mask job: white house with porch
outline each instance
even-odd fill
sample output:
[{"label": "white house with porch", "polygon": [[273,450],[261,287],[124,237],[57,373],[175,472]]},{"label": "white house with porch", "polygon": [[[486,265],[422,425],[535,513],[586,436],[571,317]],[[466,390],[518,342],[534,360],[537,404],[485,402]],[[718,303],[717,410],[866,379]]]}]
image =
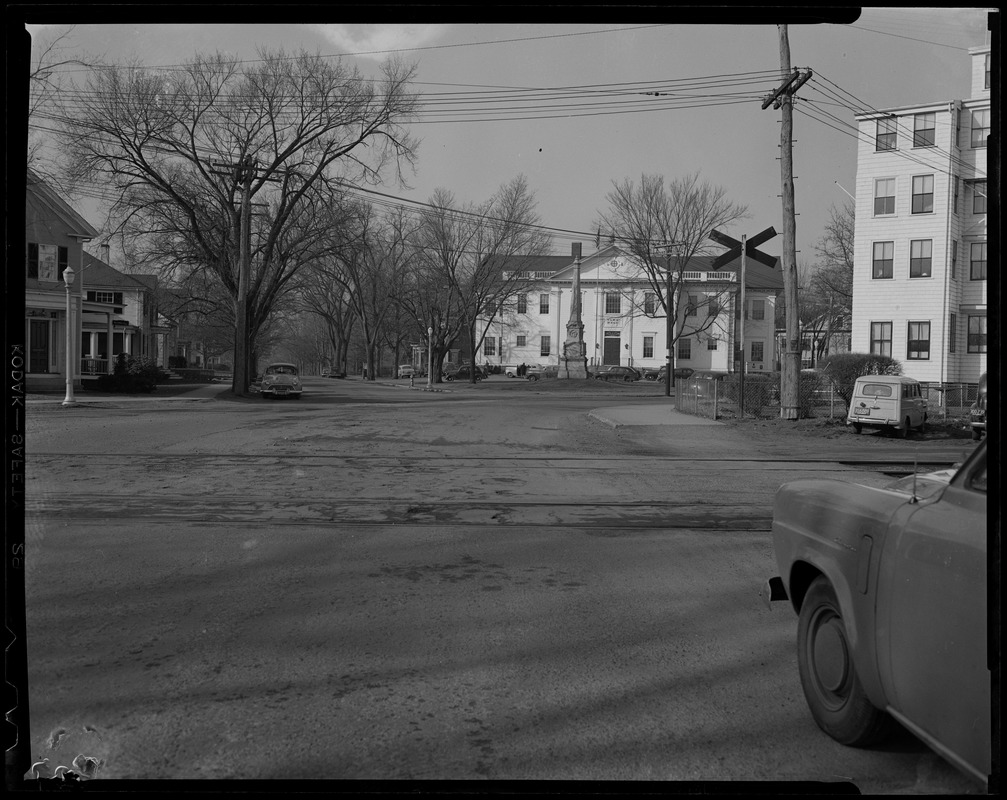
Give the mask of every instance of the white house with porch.
[{"label": "white house with porch", "polygon": [[[80,275],[84,266],[84,243],[98,237],[98,231],[85,220],[33,171],[28,169],[26,192],[25,271],[25,336],[27,359],[26,383],[31,390],[57,389],[66,384],[67,312],[69,302],[72,355],[71,364],[79,365],[79,331],[82,303],[79,281],[73,281],[68,295],[63,276],[69,266]],[[73,381],[79,381],[79,372],[75,371]]]}]

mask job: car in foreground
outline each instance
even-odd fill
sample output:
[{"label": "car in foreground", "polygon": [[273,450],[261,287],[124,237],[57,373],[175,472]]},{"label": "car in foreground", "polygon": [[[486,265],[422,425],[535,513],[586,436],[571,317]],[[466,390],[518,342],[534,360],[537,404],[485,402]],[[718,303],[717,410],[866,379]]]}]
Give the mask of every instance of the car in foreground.
[{"label": "car in foreground", "polygon": [[905,477],[881,489],[834,480],[802,479],[785,484],[776,492],[772,526],[773,546],[779,574],[769,579],[762,595],[767,602],[788,599],[797,615],[797,658],[800,680],[812,717],[821,729],[841,744],[864,747],[881,740],[895,720],[964,772],[985,783],[991,770],[991,674],[988,666],[987,449],[983,440],[957,470]]},{"label": "car in foreground", "polygon": [[970,408],[970,424],[972,439],[979,440],[985,433],[987,429],[988,380],[987,373],[983,373],[980,377],[978,387],[977,398]]},{"label": "car in foreground", "polygon": [[274,399],[280,397],[291,397],[295,399],[301,399],[302,389],[298,367],[292,363],[278,362],[267,366],[262,376],[259,391],[264,399]]},{"label": "car in foreground", "polygon": [[633,382],[641,380],[642,376],[640,372],[633,367],[614,365],[602,365],[595,369],[592,373],[593,378],[597,380]]}]

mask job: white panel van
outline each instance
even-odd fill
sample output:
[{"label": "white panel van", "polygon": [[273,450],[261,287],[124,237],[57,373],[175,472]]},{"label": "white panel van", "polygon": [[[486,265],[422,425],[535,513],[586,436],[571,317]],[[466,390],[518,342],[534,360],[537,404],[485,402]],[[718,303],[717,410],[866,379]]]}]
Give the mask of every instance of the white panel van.
[{"label": "white panel van", "polygon": [[884,375],[865,375],[856,379],[846,423],[859,434],[865,426],[897,431],[904,439],[913,428],[924,431],[927,420],[927,402],[923,396],[919,382],[914,379],[902,376]]}]

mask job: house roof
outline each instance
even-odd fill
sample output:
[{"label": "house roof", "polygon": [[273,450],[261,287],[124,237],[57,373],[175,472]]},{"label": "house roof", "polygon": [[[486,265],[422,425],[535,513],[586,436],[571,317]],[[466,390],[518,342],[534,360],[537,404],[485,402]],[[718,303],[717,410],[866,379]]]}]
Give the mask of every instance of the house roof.
[{"label": "house roof", "polygon": [[38,201],[47,207],[69,227],[68,235],[87,239],[93,239],[99,237],[99,232],[58,195],[34,170],[27,169],[27,191],[36,197]]},{"label": "house roof", "polygon": [[112,287],[116,288],[152,290],[156,285],[157,278],[153,275],[129,275],[114,268],[89,253],[85,252],[83,256],[84,272],[82,282],[91,287]]}]

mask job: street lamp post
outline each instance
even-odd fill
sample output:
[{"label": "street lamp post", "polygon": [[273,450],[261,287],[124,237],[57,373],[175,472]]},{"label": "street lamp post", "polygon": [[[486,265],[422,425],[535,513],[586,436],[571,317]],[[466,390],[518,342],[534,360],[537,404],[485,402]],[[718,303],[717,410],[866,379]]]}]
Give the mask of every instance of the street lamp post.
[{"label": "street lamp post", "polygon": [[66,326],[65,347],[66,351],[65,364],[66,393],[62,405],[67,406],[75,405],[73,390],[73,381],[74,371],[73,366],[74,336],[73,327],[71,323],[72,311],[71,289],[76,274],[69,265],[63,273],[66,293]]}]

